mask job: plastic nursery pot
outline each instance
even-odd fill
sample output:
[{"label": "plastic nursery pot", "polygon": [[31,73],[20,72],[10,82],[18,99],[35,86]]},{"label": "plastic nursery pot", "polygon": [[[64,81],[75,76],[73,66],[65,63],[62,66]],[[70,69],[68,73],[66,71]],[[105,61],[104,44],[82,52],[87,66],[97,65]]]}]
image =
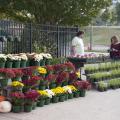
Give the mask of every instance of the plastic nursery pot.
[{"label": "plastic nursery pot", "polygon": [[45,90],[46,88],[46,86],[44,85],[40,85],[39,88],[39,90]]},{"label": "plastic nursery pot", "polygon": [[24,110],[24,106],[20,105],[20,106],[13,105],[12,108],[12,112],[17,113],[23,112]]},{"label": "plastic nursery pot", "polygon": [[29,58],[26,62],[26,67],[29,67],[30,65],[30,60]]},{"label": "plastic nursery pot", "polygon": [[45,104],[45,100],[43,99],[44,100],[39,100],[37,103],[38,108],[39,107],[43,107]]},{"label": "plastic nursery pot", "polygon": [[99,92],[104,92],[105,91],[104,88],[98,88],[100,87],[97,88]]},{"label": "plastic nursery pot", "polygon": [[30,105],[24,105],[24,112],[31,112],[32,110],[32,106],[33,108],[32,104]]},{"label": "plastic nursery pot", "polygon": [[61,95],[59,98],[59,102],[64,102],[65,100],[65,95]]},{"label": "plastic nursery pot", "polygon": [[1,60],[0,64],[0,68],[5,68],[5,61],[2,62]]},{"label": "plastic nursery pot", "polygon": [[68,100],[68,94],[65,94],[65,101]]},{"label": "plastic nursery pot", "polygon": [[17,92],[22,92],[22,88],[14,87],[11,88],[12,92],[14,92],[19,91]]},{"label": "plastic nursery pot", "polygon": [[5,67],[8,68],[12,68],[13,61],[12,63],[12,61],[8,61],[8,59],[5,64]]},{"label": "plastic nursery pot", "polygon": [[2,88],[7,86],[8,84],[8,79],[0,79],[0,84]]},{"label": "plastic nursery pot", "polygon": [[29,76],[22,76],[21,80],[22,78],[22,81],[29,79]]},{"label": "plastic nursery pot", "polygon": [[75,99],[76,98],[80,97],[80,92],[79,91],[75,91],[74,94]]},{"label": "plastic nursery pot", "polygon": [[12,67],[15,68],[20,68],[20,62],[22,61],[13,61],[13,63]]},{"label": "plastic nursery pot", "polygon": [[20,81],[21,78],[19,77],[14,77],[16,78],[12,78],[12,81]]},{"label": "plastic nursery pot", "polygon": [[111,89],[117,89],[117,87],[115,86],[111,86]]},{"label": "plastic nursery pot", "polygon": [[45,105],[47,105],[51,103],[51,98],[46,98],[45,101]]},{"label": "plastic nursery pot", "polygon": [[21,68],[25,68],[26,66],[27,61],[25,60],[21,60],[20,66]]},{"label": "plastic nursery pot", "polygon": [[52,99],[52,103],[58,103],[59,101],[59,97],[57,96],[53,96]]},{"label": "plastic nursery pot", "polygon": [[45,66],[45,59],[44,59],[40,61],[40,66]]},{"label": "plastic nursery pot", "polygon": [[69,94],[68,95],[68,99],[72,99],[74,97],[73,93]]},{"label": "plastic nursery pot", "polygon": [[35,110],[37,106],[37,102],[34,102],[32,106],[32,110]]},{"label": "plastic nursery pot", "polygon": [[57,84],[56,86],[56,83],[51,83],[49,86],[50,89],[56,88]]},{"label": "plastic nursery pot", "polygon": [[80,90],[80,97],[85,97],[86,91],[87,90]]}]

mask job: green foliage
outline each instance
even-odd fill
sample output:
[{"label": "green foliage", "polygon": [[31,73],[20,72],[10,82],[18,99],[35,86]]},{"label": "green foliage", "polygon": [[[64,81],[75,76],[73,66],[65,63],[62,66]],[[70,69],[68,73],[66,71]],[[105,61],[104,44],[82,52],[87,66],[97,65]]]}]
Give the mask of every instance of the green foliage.
[{"label": "green foliage", "polygon": [[52,24],[56,24],[73,25],[88,25],[93,17],[94,17],[98,14],[100,10],[110,5],[111,4],[111,0],[63,0],[65,1],[61,0],[1,0],[0,3],[0,13],[5,15],[5,17],[10,18],[21,21],[28,22],[32,21],[32,22],[45,24],[49,23]]}]

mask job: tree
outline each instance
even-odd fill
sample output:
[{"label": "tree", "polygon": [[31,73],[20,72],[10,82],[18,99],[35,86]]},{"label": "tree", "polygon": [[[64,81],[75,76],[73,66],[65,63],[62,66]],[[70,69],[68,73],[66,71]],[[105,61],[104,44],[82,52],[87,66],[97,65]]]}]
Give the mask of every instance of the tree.
[{"label": "tree", "polygon": [[120,4],[119,1],[116,5],[116,10],[117,18],[116,16],[117,22],[117,24],[120,24]]},{"label": "tree", "polygon": [[92,18],[96,16],[100,10],[111,4],[111,0],[0,0],[0,13],[3,14],[3,12],[6,16],[6,17],[14,19],[19,21],[28,22],[32,22],[46,24],[46,23],[53,24],[73,25],[88,25]]}]

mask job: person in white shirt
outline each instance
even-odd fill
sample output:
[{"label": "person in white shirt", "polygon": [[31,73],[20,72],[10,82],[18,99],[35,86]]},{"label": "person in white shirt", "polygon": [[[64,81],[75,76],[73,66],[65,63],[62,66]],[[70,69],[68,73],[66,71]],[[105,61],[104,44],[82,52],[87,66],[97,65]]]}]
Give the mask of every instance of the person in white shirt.
[{"label": "person in white shirt", "polygon": [[83,38],[82,40],[84,33],[83,31],[79,31],[76,36],[72,39],[72,43],[71,54],[73,56],[80,55],[84,55],[84,47]]}]

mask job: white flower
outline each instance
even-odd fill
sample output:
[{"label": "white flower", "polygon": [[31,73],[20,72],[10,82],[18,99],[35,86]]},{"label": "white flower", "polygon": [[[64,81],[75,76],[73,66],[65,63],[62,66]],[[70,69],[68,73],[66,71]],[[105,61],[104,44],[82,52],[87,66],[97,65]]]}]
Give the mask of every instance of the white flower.
[{"label": "white flower", "polygon": [[21,59],[21,57],[19,56],[13,56],[13,60],[16,61],[20,61]]},{"label": "white flower", "polygon": [[48,89],[44,90],[48,93],[48,97],[51,98],[52,98],[52,96],[56,95],[50,90]]},{"label": "white flower", "polygon": [[35,61],[39,61],[38,62],[43,59],[43,56],[39,54],[35,54],[33,57]]},{"label": "white flower", "polygon": [[48,59],[52,59],[52,58],[51,54],[47,53],[41,53],[42,56]]},{"label": "white flower", "polygon": [[27,61],[28,60],[28,56],[27,58],[26,54],[21,54],[20,56],[21,60],[23,60]]},{"label": "white flower", "polygon": [[65,91],[71,94],[72,92],[71,88],[69,86],[65,86],[63,87]]},{"label": "white flower", "polygon": [[8,59],[13,60],[14,58],[15,57],[11,54],[7,54],[9,55],[6,55]]},{"label": "white flower", "polygon": [[5,62],[7,58],[5,54],[0,54],[0,59],[3,59]]}]

